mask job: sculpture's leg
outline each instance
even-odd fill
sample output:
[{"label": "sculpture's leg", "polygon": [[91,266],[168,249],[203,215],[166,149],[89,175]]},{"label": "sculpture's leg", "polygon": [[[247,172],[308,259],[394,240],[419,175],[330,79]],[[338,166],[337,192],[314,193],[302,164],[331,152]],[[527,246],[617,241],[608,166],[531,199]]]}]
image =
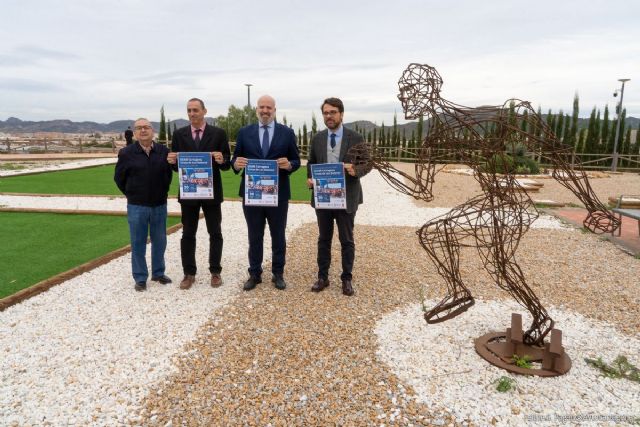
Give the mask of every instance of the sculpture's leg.
[{"label": "sculpture's leg", "polygon": [[440,220],[426,223],[418,232],[420,242],[436,267],[439,275],[444,278],[447,284],[447,296],[434,307],[425,313],[425,318],[428,323],[438,323],[454,317],[464,312],[474,304],[474,300],[469,291],[462,281],[459,270],[459,249],[460,245],[454,230],[454,224],[450,219],[446,218]]},{"label": "sculpture's leg", "polygon": [[479,252],[483,259],[485,268],[495,280],[499,287],[507,291],[517,302],[528,310],[532,317],[532,323],[524,335],[523,340],[525,344],[534,345],[543,345],[544,339],[554,326],[554,322],[533,291],[527,284],[523,273],[515,258],[515,250],[523,232],[514,232],[513,228],[505,227],[490,228],[491,239],[487,240],[487,234],[483,235],[485,241],[483,245],[479,246]]}]

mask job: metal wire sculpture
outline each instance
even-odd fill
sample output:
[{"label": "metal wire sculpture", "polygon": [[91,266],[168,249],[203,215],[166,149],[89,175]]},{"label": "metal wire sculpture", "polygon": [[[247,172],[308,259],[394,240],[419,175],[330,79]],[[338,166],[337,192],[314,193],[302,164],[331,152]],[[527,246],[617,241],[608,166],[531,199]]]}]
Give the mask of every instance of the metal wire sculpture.
[{"label": "metal wire sculpture", "polygon": [[522,237],[539,215],[532,201],[517,178],[508,151],[520,146],[546,159],[552,164],[554,178],[578,197],[588,211],[583,226],[595,233],[609,233],[618,228],[620,223],[596,196],[571,146],[561,143],[551,129],[526,101],[511,98],[501,106],[464,107],[441,98],[440,91],[443,81],[436,69],[428,65],[411,63],[398,81],[399,97],[407,119],[415,119],[426,115],[428,132],[417,155],[414,175],[403,172],[384,160],[375,147],[353,147],[351,151],[355,163],[359,157],[365,158],[366,150],[372,153],[368,161],[392,187],[403,193],[424,201],[433,200],[432,186],[435,174],[444,166],[438,162],[453,156],[473,169],[475,179],[480,183],[483,193],[454,208],[447,213],[424,224],[417,232],[421,244],[447,284],[447,295],[434,307],[424,313],[427,323],[438,323],[461,314],[474,304],[474,298],[459,274],[460,247],[476,247],[484,266],[499,287],[506,291],[531,314],[533,320],[521,340],[526,345],[543,346],[545,338],[555,323],[528,284],[514,256]]}]

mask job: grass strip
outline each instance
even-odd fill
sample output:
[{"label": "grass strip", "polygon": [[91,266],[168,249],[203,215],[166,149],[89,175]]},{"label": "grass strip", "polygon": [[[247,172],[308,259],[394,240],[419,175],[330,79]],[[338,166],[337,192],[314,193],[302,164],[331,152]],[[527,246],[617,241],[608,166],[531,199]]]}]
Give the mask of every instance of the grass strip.
[{"label": "grass strip", "polygon": [[[128,222],[126,216],[84,215],[38,213],[0,212],[0,239],[3,243],[0,247],[0,299],[41,281],[129,244]],[[181,219],[170,217],[167,221],[169,226],[179,223]]]}]

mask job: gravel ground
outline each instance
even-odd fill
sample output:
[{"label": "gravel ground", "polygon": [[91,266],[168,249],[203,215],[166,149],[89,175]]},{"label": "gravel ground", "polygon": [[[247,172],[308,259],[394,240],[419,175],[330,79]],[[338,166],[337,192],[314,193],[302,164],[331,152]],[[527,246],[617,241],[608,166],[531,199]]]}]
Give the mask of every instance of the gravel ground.
[{"label": "gravel ground", "polygon": [[[0,425],[59,424],[223,425],[386,424],[442,425],[470,421],[483,425],[488,418],[478,417],[470,407],[496,405],[493,394],[469,394],[469,389],[450,390],[450,400],[429,401],[430,390],[407,378],[429,378],[432,367],[408,367],[383,355],[406,335],[410,339],[395,352],[398,361],[425,346],[422,318],[415,306],[420,284],[430,300],[442,296],[443,286],[414,235],[416,227],[447,210],[429,209],[391,191],[375,173],[364,179],[365,203],[356,217],[357,260],[354,275],[355,296],[349,299],[340,294],[339,271],[333,267],[330,287],[318,295],[308,291],[315,278],[315,242],[318,234],[313,211],[308,205],[290,205],[286,278],[290,286],[282,293],[266,282],[250,293],[239,290],[246,276],[246,227],[239,202],[223,203],[223,231],[225,238],[223,286],[215,290],[205,285],[209,275],[199,274],[196,286],[188,292],[178,290],[176,285],[152,285],[148,293],[134,293],[128,254],[0,313]],[[558,221],[547,217],[524,237],[519,252],[520,264],[543,303],[557,307],[559,320],[571,346],[574,363],[587,356],[626,354],[637,364],[639,324],[637,316],[639,261],[620,253],[614,246],[592,235],[565,230]],[[477,308],[492,309],[509,297],[491,285],[472,250],[463,250],[461,272],[479,300]],[[496,421],[517,424],[545,399],[518,376],[518,387],[528,391],[517,414],[495,413]],[[168,237],[168,274],[177,282],[181,277],[179,261],[179,232]],[[437,176],[459,197],[473,193],[468,176],[466,185],[451,173]],[[578,383],[556,381],[560,400],[591,385],[578,379]],[[416,331],[404,335],[388,324],[393,315],[403,317]],[[637,402],[639,389],[616,384],[614,393]],[[202,222],[198,239],[198,265],[205,266],[205,228]],[[588,399],[576,406],[563,406],[563,412],[593,413],[593,406]],[[482,330],[490,325],[503,328],[505,320],[493,319],[490,324],[472,323]],[[493,376],[474,372],[468,380],[493,381]],[[472,326],[456,335],[457,339],[478,333]],[[603,351],[586,354],[584,349],[592,349],[597,339]],[[429,343],[427,352],[441,355],[441,348]],[[618,331],[610,338],[601,334],[608,326]],[[596,328],[592,339],[585,339],[585,328]],[[469,350],[467,342],[456,348],[456,353]],[[337,237],[332,258],[339,261]],[[484,362],[477,357],[474,362],[485,373]],[[473,323],[472,311],[460,319]],[[449,331],[459,331],[450,323],[444,324]]]}]

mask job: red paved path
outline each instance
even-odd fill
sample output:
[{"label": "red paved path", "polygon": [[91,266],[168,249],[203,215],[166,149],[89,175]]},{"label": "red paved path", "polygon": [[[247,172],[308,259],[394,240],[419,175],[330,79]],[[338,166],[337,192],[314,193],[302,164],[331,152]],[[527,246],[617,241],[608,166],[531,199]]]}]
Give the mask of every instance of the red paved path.
[{"label": "red paved path", "polygon": [[[638,226],[638,221],[624,216],[622,218],[621,236],[611,236],[611,234],[606,234],[602,236],[622,247],[636,256],[640,255],[640,236]],[[583,221],[587,215],[586,209],[578,208],[560,208],[556,209],[548,209],[547,212],[565,220],[581,228],[583,227]]]}]

